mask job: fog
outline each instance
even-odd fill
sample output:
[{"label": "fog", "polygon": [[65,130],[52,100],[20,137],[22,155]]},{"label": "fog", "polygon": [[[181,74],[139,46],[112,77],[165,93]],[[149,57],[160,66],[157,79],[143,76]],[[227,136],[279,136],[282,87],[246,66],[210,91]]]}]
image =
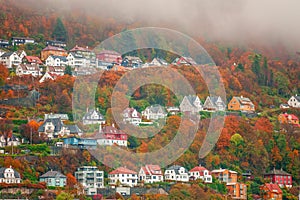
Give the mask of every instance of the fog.
[{"label": "fog", "polygon": [[79,8],[87,14],[96,17],[107,17],[114,18],[124,23],[130,24],[134,22],[140,22],[141,26],[160,26],[175,29],[183,32],[195,37],[202,37],[206,39],[229,42],[236,44],[242,43],[246,43],[250,44],[259,42],[264,45],[275,45],[279,44],[294,49],[300,49],[300,11],[300,0],[290,0],[286,1],[280,0],[184,0],[119,0],[48,0],[56,8],[62,9],[66,12],[71,12],[75,8]]}]

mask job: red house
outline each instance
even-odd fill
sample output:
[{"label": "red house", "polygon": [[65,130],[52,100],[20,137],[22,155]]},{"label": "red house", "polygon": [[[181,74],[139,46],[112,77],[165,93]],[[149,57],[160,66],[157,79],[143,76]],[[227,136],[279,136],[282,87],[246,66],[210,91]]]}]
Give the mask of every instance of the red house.
[{"label": "red house", "polygon": [[277,184],[281,187],[283,187],[285,186],[289,188],[292,187],[292,175],[282,170],[278,170],[274,169],[273,170],[269,172],[264,175],[264,178],[269,179],[272,183],[276,183]]},{"label": "red house", "polygon": [[116,144],[120,146],[126,146],[127,148],[127,140],[128,136],[125,132],[114,127],[114,125],[112,126],[106,126],[102,128],[102,125],[100,125],[99,132],[100,133],[96,135],[98,136],[97,141],[98,144],[103,145],[110,146]]},{"label": "red house", "polygon": [[98,53],[97,54],[97,58],[100,62],[104,64],[104,63],[109,64],[120,64],[122,62],[122,58],[120,53],[114,51],[104,50]]}]

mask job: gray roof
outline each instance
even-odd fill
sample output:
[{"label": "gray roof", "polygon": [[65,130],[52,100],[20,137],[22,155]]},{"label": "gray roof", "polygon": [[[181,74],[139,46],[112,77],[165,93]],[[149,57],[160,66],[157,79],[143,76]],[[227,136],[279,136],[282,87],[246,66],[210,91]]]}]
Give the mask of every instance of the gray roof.
[{"label": "gray roof", "polygon": [[300,102],[300,96],[296,95],[294,96],[296,100]]},{"label": "gray roof", "polygon": [[278,170],[274,169],[269,172],[264,175],[292,175],[282,170]]},{"label": "gray roof", "polygon": [[9,57],[15,52],[7,52],[2,55],[1,56],[2,58]]},{"label": "gray roof", "polygon": [[156,105],[152,105],[146,108],[149,108],[152,113],[159,113],[160,110],[162,110],[162,113],[166,114],[164,107],[160,106],[162,105],[154,104]]},{"label": "gray roof", "polygon": [[[4,171],[8,168],[3,167],[1,168],[0,169],[0,178],[4,178]],[[20,178],[20,172],[19,174],[16,170],[12,169],[14,170],[14,174],[15,178]]]},{"label": "gray roof", "polygon": [[45,127],[46,123],[47,123],[51,122],[55,127],[54,132],[58,132],[61,131],[61,130],[64,125],[62,121],[61,122],[61,118],[49,118],[51,119],[46,119],[43,124],[39,127],[38,132],[45,132]]},{"label": "gray roof", "polygon": [[61,56],[51,55],[52,58],[55,59],[57,58],[65,62],[67,62],[67,57],[63,56]]},{"label": "gray roof", "polygon": [[[174,170],[175,172],[175,174],[179,174],[179,171],[182,166],[176,165],[174,165],[166,169],[169,170]],[[184,168],[184,172],[187,173],[189,172]]]},{"label": "gray roof", "polygon": [[[84,115],[83,120],[87,120],[91,121],[96,120],[96,121],[100,120],[104,120],[104,117],[98,110],[92,109],[90,110]],[[89,119],[89,118],[95,111],[96,113],[99,117],[98,119]]]},{"label": "gray roof", "polygon": [[44,174],[39,177],[41,178],[66,178],[66,176],[61,173],[57,171],[51,171],[53,170],[49,171]]},{"label": "gray roof", "polygon": [[71,134],[82,133],[82,130],[80,129],[79,128],[77,125],[67,125],[67,127],[70,131]]}]

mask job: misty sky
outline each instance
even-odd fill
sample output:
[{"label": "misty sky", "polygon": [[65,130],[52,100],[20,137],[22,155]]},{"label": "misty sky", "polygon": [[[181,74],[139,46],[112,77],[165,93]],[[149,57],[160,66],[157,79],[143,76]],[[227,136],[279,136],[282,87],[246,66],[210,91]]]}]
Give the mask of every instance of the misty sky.
[{"label": "misty sky", "polygon": [[123,22],[130,23],[138,21],[142,21],[146,26],[165,26],[182,31],[193,36],[200,36],[210,39],[241,43],[245,42],[249,43],[258,41],[264,44],[273,44],[280,43],[300,50],[300,0],[200,0],[106,0],[52,0],[55,4],[67,11],[71,11],[73,6],[84,10],[88,14],[96,16],[114,17]]}]

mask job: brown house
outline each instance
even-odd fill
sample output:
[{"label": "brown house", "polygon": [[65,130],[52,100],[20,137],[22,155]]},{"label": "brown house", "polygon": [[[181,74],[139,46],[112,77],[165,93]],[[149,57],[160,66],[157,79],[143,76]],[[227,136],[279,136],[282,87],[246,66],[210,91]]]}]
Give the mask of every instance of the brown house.
[{"label": "brown house", "polygon": [[277,184],[265,183],[264,185],[260,186],[261,195],[262,199],[269,199],[278,200],[282,200],[282,191],[278,185]]},{"label": "brown house", "polygon": [[247,199],[247,188],[246,184],[242,183],[238,183],[238,182],[236,183],[228,183],[226,186],[226,187],[228,191],[228,195],[232,197],[234,199]]},{"label": "brown house", "polygon": [[229,103],[228,106],[228,110],[240,111],[253,112],[255,111],[255,107],[251,100],[248,98],[246,98],[242,96],[240,97],[233,97]]},{"label": "brown house", "polygon": [[41,60],[44,61],[51,55],[60,56],[64,56],[65,58],[68,54],[66,50],[62,48],[58,47],[56,47],[48,45],[48,46],[41,51]]}]

